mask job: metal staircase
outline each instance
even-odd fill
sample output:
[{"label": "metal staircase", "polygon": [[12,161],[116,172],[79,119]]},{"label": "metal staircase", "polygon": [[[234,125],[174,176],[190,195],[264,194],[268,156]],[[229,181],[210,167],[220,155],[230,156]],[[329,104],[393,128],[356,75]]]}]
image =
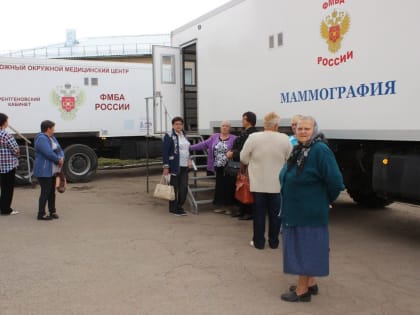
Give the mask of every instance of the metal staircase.
[{"label": "metal staircase", "polygon": [[[189,176],[188,189],[188,193],[187,198],[189,202],[191,208],[191,212],[198,214],[199,212],[199,207],[203,205],[210,204],[213,202],[213,198],[215,186],[215,175],[207,175],[207,163],[208,151],[195,152],[195,150],[191,156],[193,163],[193,175]],[[187,136],[191,144],[195,144],[204,140],[202,136],[197,134],[188,134]]]}]

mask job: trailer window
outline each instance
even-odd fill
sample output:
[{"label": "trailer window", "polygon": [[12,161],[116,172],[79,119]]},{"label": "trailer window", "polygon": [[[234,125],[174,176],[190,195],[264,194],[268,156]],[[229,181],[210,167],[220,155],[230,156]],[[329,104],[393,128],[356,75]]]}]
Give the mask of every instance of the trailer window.
[{"label": "trailer window", "polygon": [[162,83],[175,83],[175,56],[173,55],[162,55],[161,64]]},{"label": "trailer window", "polygon": [[274,37],[275,36],[271,35],[269,37],[269,48],[274,48]]},{"label": "trailer window", "polygon": [[187,61],[185,62],[184,63],[184,82],[186,86],[194,86],[196,85],[195,72],[195,62]]},{"label": "trailer window", "polygon": [[277,44],[278,46],[282,46],[283,44],[283,33],[278,33],[277,36]]},{"label": "trailer window", "polygon": [[[92,86],[97,86],[98,84],[98,78],[90,78],[90,84]],[[84,80],[84,84],[85,86],[89,86],[89,78],[87,77],[85,77]]]}]

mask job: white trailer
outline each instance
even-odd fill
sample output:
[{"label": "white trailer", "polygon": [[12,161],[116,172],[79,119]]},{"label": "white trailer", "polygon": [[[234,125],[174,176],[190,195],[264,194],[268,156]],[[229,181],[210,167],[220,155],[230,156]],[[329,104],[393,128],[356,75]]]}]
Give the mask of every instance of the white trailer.
[{"label": "white trailer", "polygon": [[347,190],[355,201],[372,206],[383,206],[396,199],[420,202],[420,135],[417,76],[420,71],[420,46],[416,38],[420,31],[416,16],[420,9],[420,2],[413,0],[398,3],[394,1],[328,0],[293,1],[289,0],[234,0],[172,32],[172,48],[155,48],[155,72],[165,73],[172,81],[155,82],[155,87],[172,113],[185,116],[187,127],[204,135],[212,133],[222,120],[228,119],[239,127],[242,112],[253,110],[260,119],[269,111],[277,111],[282,117],[282,127],[288,127],[293,114],[313,115],[331,144],[344,175]]},{"label": "white trailer", "polygon": [[[26,137],[32,139],[40,130],[40,122],[47,119],[56,122],[56,136],[65,150],[65,161],[64,170],[69,181],[88,181],[97,169],[97,156],[125,158],[140,158],[146,156],[146,146],[145,137],[153,134],[153,107],[148,117],[146,107],[146,98],[152,95],[152,65],[126,63],[65,60],[53,60],[0,58],[0,83],[2,87],[0,98],[0,110],[9,116],[10,125]],[[151,156],[160,154],[160,142],[152,142]],[[17,179],[22,182],[27,162],[22,161]],[[33,149],[30,149],[31,167],[34,155]]]}]

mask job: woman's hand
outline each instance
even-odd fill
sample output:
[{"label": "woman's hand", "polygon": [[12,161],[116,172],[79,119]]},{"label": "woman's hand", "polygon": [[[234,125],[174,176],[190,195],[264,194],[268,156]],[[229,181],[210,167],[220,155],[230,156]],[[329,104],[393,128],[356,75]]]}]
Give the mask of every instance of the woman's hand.
[{"label": "woman's hand", "polygon": [[233,151],[229,150],[226,154],[226,155],[228,159],[232,159],[233,155]]},{"label": "woman's hand", "polygon": [[163,175],[166,176],[169,174],[169,168],[163,168]]}]

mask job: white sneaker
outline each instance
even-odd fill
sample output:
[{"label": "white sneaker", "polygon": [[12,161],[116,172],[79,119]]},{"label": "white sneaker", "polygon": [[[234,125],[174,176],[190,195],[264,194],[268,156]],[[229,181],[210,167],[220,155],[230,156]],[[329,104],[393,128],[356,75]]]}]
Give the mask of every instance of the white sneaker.
[{"label": "white sneaker", "polygon": [[232,214],[231,210],[226,210],[225,213],[227,215],[231,215]]},{"label": "white sneaker", "polygon": [[15,210],[13,210],[10,214],[10,215],[14,215],[19,214],[19,212]]},{"label": "white sneaker", "polygon": [[255,247],[254,244],[253,240],[251,240],[249,244],[251,247]]},{"label": "white sneaker", "polygon": [[223,209],[216,209],[214,210],[213,211],[213,212],[218,213],[223,213],[226,211]]}]

